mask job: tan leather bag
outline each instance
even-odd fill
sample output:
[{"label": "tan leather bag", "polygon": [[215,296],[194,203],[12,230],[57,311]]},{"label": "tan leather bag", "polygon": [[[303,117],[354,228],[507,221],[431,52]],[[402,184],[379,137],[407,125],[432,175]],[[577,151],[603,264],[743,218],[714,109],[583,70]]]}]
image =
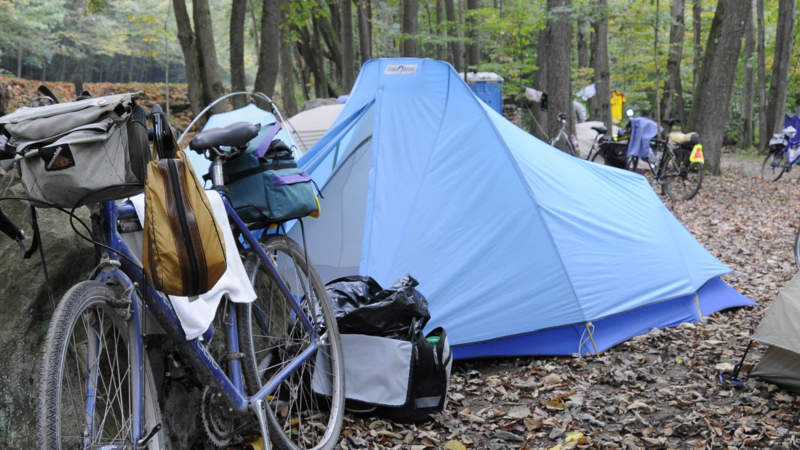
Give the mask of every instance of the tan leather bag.
[{"label": "tan leather bag", "polygon": [[148,164],[145,186],[145,217],[143,229],[143,260],[144,270],[149,282],[166,294],[185,296],[199,295],[210,290],[226,270],[224,239],[216,222],[205,192],[182,151],[178,151],[175,158],[164,158],[152,161]]}]

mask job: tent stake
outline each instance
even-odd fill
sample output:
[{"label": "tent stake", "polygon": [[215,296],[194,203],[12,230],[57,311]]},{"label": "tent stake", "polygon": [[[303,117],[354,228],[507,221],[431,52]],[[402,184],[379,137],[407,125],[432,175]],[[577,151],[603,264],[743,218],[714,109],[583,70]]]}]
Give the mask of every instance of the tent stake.
[{"label": "tent stake", "polygon": [[694,294],[694,299],[695,303],[698,313],[698,320],[702,320],[703,316],[699,303],[699,297],[697,293]]},{"label": "tent stake", "polygon": [[595,351],[595,355],[599,358],[599,352],[596,345],[594,338],[589,326],[588,322],[586,322],[585,325],[586,330],[589,336]]}]

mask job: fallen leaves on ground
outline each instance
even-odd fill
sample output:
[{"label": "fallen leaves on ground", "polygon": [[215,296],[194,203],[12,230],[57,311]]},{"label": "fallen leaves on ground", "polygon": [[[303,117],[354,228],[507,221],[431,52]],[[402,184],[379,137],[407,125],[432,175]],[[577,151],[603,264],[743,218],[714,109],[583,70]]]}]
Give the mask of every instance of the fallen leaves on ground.
[{"label": "fallen leaves on ground", "polygon": [[[348,415],[344,424],[349,435],[340,441],[349,448],[390,449],[453,447],[455,441],[470,449],[613,448],[800,447],[800,410],[797,395],[756,379],[747,379],[742,390],[718,384],[716,375],[737,363],[772,297],[796,272],[793,254],[794,237],[800,223],[800,187],[794,172],[775,183],[761,181],[757,176],[760,161],[746,160],[727,154],[724,176],[705,178],[699,195],[693,201],[665,203],[693,235],[712,253],[733,270],[722,278],[742,293],[758,302],[760,306],[716,313],[698,322],[650,332],[622,343],[594,358],[542,357],[455,361],[447,408],[432,421],[418,424],[406,424]],[[744,367],[751,367],[765,350],[764,345],[754,345]],[[386,429],[403,437],[398,440],[369,434],[376,429]]]}]

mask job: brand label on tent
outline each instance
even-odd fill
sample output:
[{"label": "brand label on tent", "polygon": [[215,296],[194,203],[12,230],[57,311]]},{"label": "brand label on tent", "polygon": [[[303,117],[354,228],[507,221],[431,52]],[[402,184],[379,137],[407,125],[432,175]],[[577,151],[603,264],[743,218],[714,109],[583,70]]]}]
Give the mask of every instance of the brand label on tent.
[{"label": "brand label on tent", "polygon": [[417,64],[392,64],[386,66],[384,74],[391,75],[412,75],[416,73],[417,68]]}]

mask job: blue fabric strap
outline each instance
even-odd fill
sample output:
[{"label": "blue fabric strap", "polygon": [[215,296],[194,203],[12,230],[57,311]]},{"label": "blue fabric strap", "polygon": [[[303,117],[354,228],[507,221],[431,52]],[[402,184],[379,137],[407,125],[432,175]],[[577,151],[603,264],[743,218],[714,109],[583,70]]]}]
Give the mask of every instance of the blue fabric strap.
[{"label": "blue fabric strap", "polygon": [[272,141],[278,132],[281,128],[281,124],[278,120],[273,127],[267,135],[261,142],[258,147],[253,154],[257,157],[255,158],[260,158],[264,156],[270,145]]}]

